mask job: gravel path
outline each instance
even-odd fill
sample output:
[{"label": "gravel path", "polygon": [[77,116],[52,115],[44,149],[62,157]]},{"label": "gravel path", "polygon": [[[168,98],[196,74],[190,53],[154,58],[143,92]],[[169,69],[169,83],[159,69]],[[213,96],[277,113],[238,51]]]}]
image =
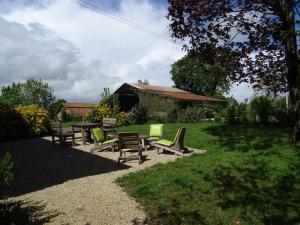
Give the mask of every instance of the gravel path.
[{"label": "gravel path", "polygon": [[175,160],[178,156],[172,155],[157,154],[154,150],[146,151],[147,161],[140,165],[136,161],[129,162],[122,166],[118,166],[116,162],[119,152],[97,152],[91,155],[89,151],[92,145],[59,148],[58,146],[52,147],[49,137],[41,139],[36,139],[6,143],[0,145],[1,152],[4,148],[11,152],[14,162],[14,167],[15,179],[13,184],[7,195],[10,195],[12,200],[19,200],[23,201],[25,205],[37,206],[42,223],[53,224],[79,224],[118,225],[133,224],[137,221],[144,221],[146,216],[142,209],[135,200],[131,198],[114,182],[117,177],[151,166],[157,163],[164,163]]}]

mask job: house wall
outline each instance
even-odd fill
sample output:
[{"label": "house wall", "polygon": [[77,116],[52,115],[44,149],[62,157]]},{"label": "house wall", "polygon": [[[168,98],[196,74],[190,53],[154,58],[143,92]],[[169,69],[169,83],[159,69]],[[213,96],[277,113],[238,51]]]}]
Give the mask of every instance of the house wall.
[{"label": "house wall", "polygon": [[75,117],[80,117],[84,116],[92,110],[91,108],[85,107],[67,107],[66,110],[66,112],[71,114]]},{"label": "house wall", "polygon": [[140,104],[147,107],[149,112],[150,116],[158,116],[167,115],[167,112],[175,107],[175,104],[174,99],[157,95],[157,94],[146,92],[140,92],[138,93],[139,99],[139,104]]}]

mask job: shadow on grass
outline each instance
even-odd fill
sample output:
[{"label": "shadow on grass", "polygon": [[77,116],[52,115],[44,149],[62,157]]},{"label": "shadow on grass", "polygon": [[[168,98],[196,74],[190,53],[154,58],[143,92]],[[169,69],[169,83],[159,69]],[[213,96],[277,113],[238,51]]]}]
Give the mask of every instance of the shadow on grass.
[{"label": "shadow on grass", "polygon": [[12,157],[13,163],[13,169],[14,179],[8,191],[3,194],[6,196],[17,196],[43,189],[48,187],[66,182],[66,181],[110,172],[130,168],[130,166],[124,165],[117,165],[117,162],[94,154],[66,146],[61,149],[58,145],[52,146],[50,141],[43,139],[31,139],[33,140],[28,140],[6,143],[0,145],[0,154],[6,151],[9,151]]},{"label": "shadow on grass", "polygon": [[[229,165],[220,165],[213,170],[205,179],[213,185],[213,188],[219,200],[219,206],[224,210],[238,209],[240,217],[238,219],[251,224],[298,224],[300,221],[300,189],[299,185],[300,181],[300,156],[298,152],[298,156],[286,167],[281,169],[272,167],[265,159],[253,157],[247,158],[239,162],[234,162]],[[295,150],[300,151],[300,149]]]},{"label": "shadow on grass", "polygon": [[51,211],[46,211],[46,204],[41,202],[25,201],[2,201],[0,204],[0,224],[3,225],[12,225],[10,224],[21,225],[25,224],[32,225],[38,225],[48,223],[61,214],[61,213],[53,210]]},{"label": "shadow on grass", "polygon": [[216,144],[227,148],[231,151],[237,151],[246,152],[250,150],[267,150],[273,147],[274,145],[283,144],[287,138],[286,131],[277,127],[270,127],[243,125],[231,125],[224,124],[216,126],[210,126],[204,129],[204,131],[218,138],[217,139]]}]

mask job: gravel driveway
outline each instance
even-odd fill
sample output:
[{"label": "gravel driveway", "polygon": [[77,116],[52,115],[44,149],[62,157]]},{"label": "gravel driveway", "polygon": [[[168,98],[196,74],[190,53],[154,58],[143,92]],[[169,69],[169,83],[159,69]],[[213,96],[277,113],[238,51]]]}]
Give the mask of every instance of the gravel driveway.
[{"label": "gravel driveway", "polygon": [[52,147],[49,136],[47,138],[27,140],[7,143],[0,145],[1,150],[6,149],[10,151],[12,155],[14,163],[14,171],[15,179],[10,190],[5,194],[10,195],[12,200],[19,200],[23,201],[25,205],[35,205],[39,210],[38,215],[43,223],[52,224],[86,224],[109,225],[137,224],[145,220],[146,216],[142,209],[135,200],[131,198],[114,182],[117,177],[151,166],[157,163],[164,163],[175,160],[177,156],[171,155],[157,154],[155,150],[146,151],[147,161],[140,165],[136,161],[129,162],[124,165],[118,166],[116,162],[119,152],[97,152],[91,155],[89,151],[92,145],[80,146],[79,144],[75,147],[69,147],[59,148],[58,145]]}]

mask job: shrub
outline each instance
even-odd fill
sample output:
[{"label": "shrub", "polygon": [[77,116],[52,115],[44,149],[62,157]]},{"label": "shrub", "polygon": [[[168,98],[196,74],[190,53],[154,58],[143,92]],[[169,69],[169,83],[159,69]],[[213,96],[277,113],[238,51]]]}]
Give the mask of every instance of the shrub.
[{"label": "shrub", "polygon": [[30,136],[30,128],[28,124],[22,116],[17,110],[10,108],[0,108],[0,119],[1,117],[0,124],[0,141],[7,141],[19,139]]},{"label": "shrub", "polygon": [[268,97],[264,96],[257,96],[259,97],[255,97],[250,103],[250,106],[251,112],[254,122],[256,122],[256,118],[258,115],[260,123],[264,124],[268,123],[269,119],[269,115],[270,117],[272,113],[272,105],[271,101]]},{"label": "shrub", "polygon": [[167,117],[165,116],[153,116],[151,117],[150,117],[148,122],[151,124],[156,123],[167,123],[168,121]]},{"label": "shrub", "polygon": [[126,113],[122,111],[122,112],[117,113],[116,117],[118,122],[119,123],[117,124],[121,126],[126,124],[128,119],[128,117]]},{"label": "shrub", "polygon": [[178,119],[178,110],[176,109],[172,109],[167,112],[166,122],[173,123],[175,123]]},{"label": "shrub", "polygon": [[222,113],[215,113],[214,117],[214,121],[217,122],[222,122],[223,120]]},{"label": "shrub", "polygon": [[286,107],[286,101],[285,97],[282,97],[282,98],[275,100],[272,103],[273,110],[273,114],[275,118],[280,124],[284,125],[288,125],[288,113]]},{"label": "shrub", "polygon": [[112,117],[113,115],[112,109],[111,108],[109,104],[104,101],[103,101],[96,105],[95,107],[89,114],[88,112],[87,118],[95,122],[102,122],[103,118],[108,117]]},{"label": "shrub", "polygon": [[239,122],[238,117],[238,106],[237,102],[233,101],[230,101],[228,105],[224,112],[225,121],[229,123],[230,124],[238,123]]},{"label": "shrub", "polygon": [[13,179],[13,175],[12,171],[13,165],[12,161],[11,156],[7,151],[6,153],[0,160],[0,194],[2,194],[5,189],[9,186]]},{"label": "shrub", "polygon": [[74,117],[73,114],[68,112],[64,109],[62,111],[62,121],[64,122],[68,122],[73,121]]},{"label": "shrub", "polygon": [[249,121],[248,116],[249,118],[249,112],[247,103],[241,103],[237,105],[237,110],[238,122],[243,123],[247,122]]},{"label": "shrub", "polygon": [[178,122],[189,123],[193,123],[202,121],[205,117],[206,118],[205,112],[202,107],[193,106],[192,107],[188,107],[185,109],[180,110],[179,113],[178,118]]},{"label": "shrub", "polygon": [[148,120],[148,111],[146,107],[145,106],[137,105],[135,107],[134,106],[130,112],[129,111],[128,117],[129,123],[138,124],[143,124],[147,122]]},{"label": "shrub", "polygon": [[31,129],[31,135],[34,136],[39,136],[47,132],[49,127],[49,116],[48,111],[36,105],[30,105],[26,106],[20,106],[15,109],[20,113]]}]

